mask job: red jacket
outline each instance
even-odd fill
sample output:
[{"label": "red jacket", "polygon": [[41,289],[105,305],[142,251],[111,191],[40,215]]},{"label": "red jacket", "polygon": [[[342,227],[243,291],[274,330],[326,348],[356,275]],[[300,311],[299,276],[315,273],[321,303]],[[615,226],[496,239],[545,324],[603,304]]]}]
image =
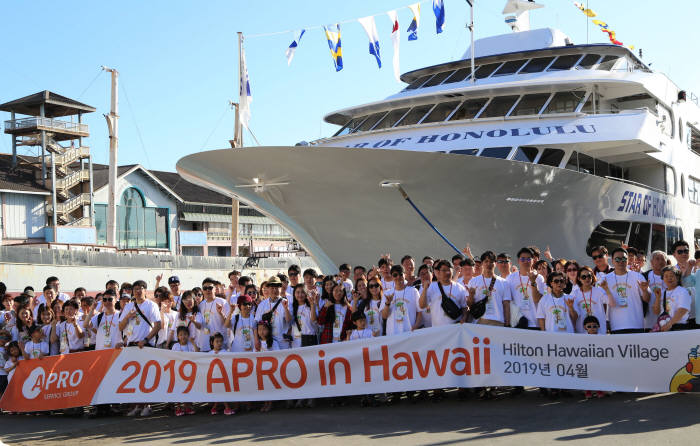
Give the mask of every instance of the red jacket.
[{"label": "red jacket", "polygon": [[[320,337],[320,344],[333,343],[333,327],[335,320],[334,314],[333,317],[327,317],[327,310],[330,308],[334,308],[334,306],[329,307],[323,306],[318,316],[318,323],[324,327]],[[344,319],[340,335],[340,341],[344,341],[346,338],[346,332],[352,328],[351,315],[352,311],[350,306],[347,305]]]}]

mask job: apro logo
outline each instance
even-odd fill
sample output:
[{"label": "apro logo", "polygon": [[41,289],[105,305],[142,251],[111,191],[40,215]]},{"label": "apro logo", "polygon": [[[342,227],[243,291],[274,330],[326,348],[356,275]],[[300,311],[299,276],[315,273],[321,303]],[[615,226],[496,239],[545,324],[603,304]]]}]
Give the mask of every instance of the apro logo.
[{"label": "apro logo", "polygon": [[52,372],[47,375],[43,367],[39,366],[32,370],[29,375],[25,380],[22,387],[22,394],[26,399],[30,400],[35,398],[43,391],[67,389],[69,387],[75,387],[79,385],[83,377],[83,371],[79,369],[72,372],[66,371]]}]

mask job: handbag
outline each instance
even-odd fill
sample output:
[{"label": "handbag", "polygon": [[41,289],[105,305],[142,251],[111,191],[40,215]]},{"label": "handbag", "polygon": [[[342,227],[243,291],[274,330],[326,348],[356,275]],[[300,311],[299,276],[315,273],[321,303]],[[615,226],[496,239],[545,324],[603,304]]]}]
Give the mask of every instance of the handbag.
[{"label": "handbag", "polygon": [[442,296],[441,307],[447,316],[454,320],[461,318],[462,314],[462,310],[460,308],[453,300],[448,297],[444,291],[442,284],[438,281],[437,283]]},{"label": "handbag", "polygon": [[522,311],[518,305],[514,301],[510,301],[510,321],[508,321],[510,326],[516,328],[523,329],[528,328],[529,322],[527,318],[522,313]]},{"label": "handbag", "polygon": [[671,317],[666,310],[666,290],[664,290],[663,299],[663,311],[659,315],[655,324],[651,331],[654,332],[660,332],[662,327],[666,325],[670,321]]},{"label": "handbag", "polygon": [[[476,302],[469,307],[471,315],[475,319],[480,319],[485,313],[486,309],[486,305],[488,301],[489,297],[488,297]],[[488,290],[489,290],[489,296],[494,287],[496,280],[494,276],[490,282]]]}]

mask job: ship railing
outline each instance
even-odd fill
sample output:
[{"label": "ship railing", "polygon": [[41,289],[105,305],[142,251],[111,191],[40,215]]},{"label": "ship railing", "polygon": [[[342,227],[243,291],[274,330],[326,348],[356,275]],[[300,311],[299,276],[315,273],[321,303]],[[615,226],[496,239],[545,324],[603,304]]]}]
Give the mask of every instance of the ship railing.
[{"label": "ship railing", "polygon": [[668,195],[668,192],[664,190],[645,184],[641,183],[631,180],[617,177],[609,176],[605,176],[606,179],[608,179],[622,182],[640,187],[644,188],[663,194]]}]

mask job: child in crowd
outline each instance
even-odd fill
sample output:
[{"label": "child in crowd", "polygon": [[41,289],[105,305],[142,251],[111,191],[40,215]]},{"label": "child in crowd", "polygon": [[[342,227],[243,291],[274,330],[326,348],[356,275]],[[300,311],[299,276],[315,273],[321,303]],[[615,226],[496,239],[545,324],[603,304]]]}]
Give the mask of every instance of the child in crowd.
[{"label": "child in crowd", "polygon": [[362,339],[372,338],[374,335],[371,329],[367,327],[367,319],[365,313],[361,311],[356,311],[352,314],[351,318],[356,328],[348,331],[348,340],[351,341],[355,340]]},{"label": "child in crowd", "polygon": [[22,352],[18,342],[17,341],[13,341],[7,344],[6,350],[7,358],[4,366],[4,370],[7,375],[7,379],[8,385],[11,380],[15,369],[18,364],[19,360],[23,360]]},{"label": "child in crowd", "polygon": [[[174,343],[171,349],[172,351],[185,352],[199,352],[198,348],[190,337],[190,333],[188,327],[184,326],[179,326],[177,329],[177,342]],[[194,415],[195,413],[190,403],[175,403],[175,416]]]},{"label": "child in crowd", "polygon": [[38,312],[39,316],[39,321],[41,324],[41,328],[43,336],[43,341],[48,343],[49,349],[49,355],[59,355],[59,344],[50,342],[51,336],[51,332],[53,328],[57,323],[52,310],[46,305],[42,304],[40,307]]},{"label": "child in crowd", "polygon": [[[269,323],[265,321],[260,321],[257,326],[257,330],[258,336],[260,343],[260,347],[259,351],[272,351],[280,349],[277,341],[273,339],[272,334],[271,328]],[[265,401],[259,411],[264,413],[269,412],[272,408],[272,401]]]},{"label": "child in crowd", "polygon": [[[210,353],[217,355],[223,352],[227,351],[224,345],[224,337],[221,333],[217,332],[210,338]],[[230,407],[228,402],[223,402],[224,410],[224,415],[234,415],[235,411]],[[219,412],[218,407],[220,403],[214,403],[211,409],[211,414],[216,416]]]},{"label": "child in crowd", "polygon": [[11,337],[10,333],[6,330],[0,330],[0,398],[7,387],[8,381],[8,373],[5,369],[5,366],[7,359],[6,345],[11,341]]},{"label": "child in crowd", "polygon": [[[583,326],[586,331],[586,334],[598,335],[599,333],[600,323],[597,317],[592,315],[588,315],[590,316],[586,316],[583,322]],[[593,398],[593,391],[587,389],[584,393],[586,399],[590,399]],[[595,391],[597,398],[603,398],[606,394],[602,391]]]},{"label": "child in crowd", "polygon": [[25,343],[24,350],[27,359],[40,359],[49,354],[49,346],[47,342],[43,341],[43,335],[42,328],[38,325],[33,325],[29,330],[31,338],[29,342]]}]

